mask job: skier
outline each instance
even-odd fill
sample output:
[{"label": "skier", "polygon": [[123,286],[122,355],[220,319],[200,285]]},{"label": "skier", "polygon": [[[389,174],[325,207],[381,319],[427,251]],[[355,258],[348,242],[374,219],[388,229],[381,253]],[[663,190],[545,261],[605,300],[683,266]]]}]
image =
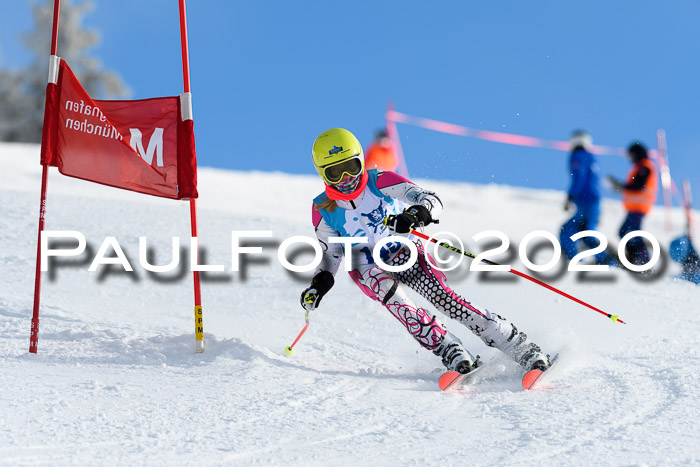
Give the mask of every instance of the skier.
[{"label": "skier", "polygon": [[673,240],[670,246],[670,258],[682,265],[682,273],[677,277],[700,285],[700,256],[693,245],[692,239],[693,233],[692,202],[692,196],[689,180],[683,181],[683,198],[686,215],[686,230],[685,234]]},{"label": "skier", "polygon": [[[570,237],[578,232],[588,230],[596,230],[599,214],[598,166],[594,155],[589,152],[592,145],[592,138],[587,132],[579,130],[572,133],[570,140],[571,148],[569,163],[571,182],[564,208],[568,212],[575,203],[576,210],[575,215],[565,222],[560,231],[560,243],[565,254],[571,259],[579,252],[577,247]],[[581,240],[592,249],[598,246],[598,241],[591,237],[585,237]]]},{"label": "skier", "polygon": [[[378,241],[391,235],[407,236],[411,229],[428,225],[440,216],[443,206],[437,195],[392,172],[380,172],[374,169],[365,170],[362,147],[354,135],[345,129],[335,128],[321,133],[313,144],[312,155],[314,166],[326,185],[324,192],[314,199],[312,218],[317,237],[324,253],[324,260],[316,271],[311,285],[301,293],[301,306],[308,311],[316,309],[324,296],[334,285],[334,277],[345,254],[340,244],[328,241],[332,237],[367,237],[368,243],[353,244],[351,252],[355,261],[350,276],[366,295],[382,304],[407,330],[420,345],[437,355],[448,370],[467,374],[481,362],[465,349],[459,339],[447,330],[439,320],[409,298],[404,287],[411,288],[427,299],[437,310],[466,326],[488,346],[495,347],[511,357],[526,370],[537,369],[546,370],[550,363],[548,355],[543,354],[539,346],[527,340],[527,336],[505,318],[468,302],[449,287],[443,273],[433,267],[434,261],[425,251],[420,241],[409,237],[418,250],[418,258],[413,266],[401,272],[388,272],[377,266],[371,254]],[[384,262],[392,266],[404,265],[410,258],[410,249],[399,242],[392,242],[381,252]],[[388,226],[383,222],[386,217],[392,219]]]},{"label": "skier", "polygon": [[[612,176],[607,176],[616,191],[622,191],[623,204],[628,213],[619,231],[619,237],[624,237],[627,233],[641,229],[641,224],[644,217],[651,209],[656,200],[658,185],[656,169],[653,162],[648,158],[647,150],[640,142],[635,142],[628,147],[628,157],[633,164],[624,183]],[[626,245],[627,258],[634,264],[645,264],[650,260],[648,252],[641,237],[634,237]]]},{"label": "skier", "polygon": [[370,145],[365,158],[365,166],[370,169],[376,169],[381,170],[394,171],[398,168],[399,162],[398,156],[391,140],[388,136],[386,131],[382,129],[377,131],[375,141]]},{"label": "skier", "polygon": [[685,235],[672,241],[670,248],[670,258],[682,265],[682,273],[677,277],[700,285],[700,257],[694,247],[689,235]]}]

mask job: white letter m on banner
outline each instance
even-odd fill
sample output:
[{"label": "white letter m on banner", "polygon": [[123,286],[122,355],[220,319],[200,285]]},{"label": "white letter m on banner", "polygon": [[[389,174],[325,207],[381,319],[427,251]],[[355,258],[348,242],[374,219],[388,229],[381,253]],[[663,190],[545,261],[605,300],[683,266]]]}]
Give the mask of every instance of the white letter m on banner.
[{"label": "white letter m on banner", "polygon": [[152,165],[153,157],[154,153],[156,153],[156,160],[157,166],[162,167],[163,165],[163,128],[155,128],[150,140],[146,151],[144,151],[142,132],[138,129],[130,128],[131,137],[130,140],[130,145],[134,151],[138,153],[141,158],[150,165]]}]

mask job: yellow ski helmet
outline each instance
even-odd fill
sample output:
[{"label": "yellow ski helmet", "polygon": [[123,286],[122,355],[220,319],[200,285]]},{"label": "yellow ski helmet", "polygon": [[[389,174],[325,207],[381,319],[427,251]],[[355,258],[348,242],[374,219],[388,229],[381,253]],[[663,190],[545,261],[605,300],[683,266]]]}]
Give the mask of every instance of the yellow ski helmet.
[{"label": "yellow ski helmet", "polygon": [[327,185],[333,185],[339,183],[345,174],[356,177],[364,172],[364,156],[361,144],[351,132],[342,128],[334,128],[325,131],[318,136],[314,142],[312,149],[312,160],[318,173]]}]

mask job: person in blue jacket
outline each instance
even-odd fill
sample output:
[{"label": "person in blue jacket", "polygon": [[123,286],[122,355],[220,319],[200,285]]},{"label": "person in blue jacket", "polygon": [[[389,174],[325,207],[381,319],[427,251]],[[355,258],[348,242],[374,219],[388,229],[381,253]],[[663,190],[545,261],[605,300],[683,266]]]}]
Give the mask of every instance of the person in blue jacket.
[{"label": "person in blue jacket", "polygon": [[[578,232],[588,230],[596,230],[599,214],[599,202],[600,198],[598,186],[599,182],[598,167],[595,156],[589,151],[592,146],[592,136],[586,132],[580,130],[573,132],[570,139],[571,149],[569,164],[571,183],[564,207],[564,211],[569,211],[573,204],[576,208],[576,213],[568,220],[563,225],[560,232],[560,241],[562,249],[569,259],[573,258],[579,251],[575,243],[570,237]],[[586,237],[581,240],[590,248],[598,247],[598,241],[592,237]]]}]

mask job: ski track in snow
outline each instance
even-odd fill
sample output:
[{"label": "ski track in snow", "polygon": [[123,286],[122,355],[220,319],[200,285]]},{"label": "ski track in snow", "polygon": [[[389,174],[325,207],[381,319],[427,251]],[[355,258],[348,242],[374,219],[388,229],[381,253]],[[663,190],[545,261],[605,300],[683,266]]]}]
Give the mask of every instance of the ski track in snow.
[{"label": "ski track in snow", "polygon": [[[47,229],[83,231],[95,252],[105,235],[115,235],[137,271],[132,275],[110,271],[88,273],[89,258],[81,258],[43,277],[39,355],[27,354],[32,302],[40,176],[37,146],[0,144],[3,207],[0,219],[0,370],[2,377],[0,432],[0,465],[70,464],[245,465],[421,465],[674,465],[699,463],[700,359],[697,348],[699,287],[669,277],[678,271],[671,264],[664,279],[642,282],[619,270],[609,274],[612,283],[578,282],[569,274],[553,284],[628,321],[621,326],[533,284],[482,282],[471,273],[451,273],[453,287],[470,300],[505,315],[550,353],[561,352],[561,359],[539,391],[522,392],[513,363],[497,358],[483,371],[479,382],[459,395],[438,392],[439,360],[417,346],[389,314],[362,295],[342,272],[319,310],[312,313],[311,326],[289,358],[281,352],[304,326],[298,296],[308,279],[296,280],[277,264],[275,242],[265,245],[264,262],[252,262],[244,275],[225,274],[202,284],[206,353],[194,354],[191,274],[169,281],[145,273],[138,264],[138,236],[147,234],[161,264],[168,260],[171,236],[189,237],[188,203],[157,199],[69,179],[52,170],[49,179]],[[320,184],[314,177],[269,173],[241,173],[200,169],[199,228],[207,262],[230,266],[230,230],[274,230],[276,241],[294,235],[313,235],[307,209]],[[458,233],[472,250],[471,235],[486,229],[504,230],[515,242],[534,229],[556,232],[563,221],[561,192],[421,181],[442,196],[446,207],[440,229]],[[617,202],[605,201],[601,229],[612,242],[623,213]],[[459,324],[445,319],[446,326],[486,360],[496,355]],[[666,246],[673,235],[663,233],[663,213],[657,208],[644,225]],[[673,211],[675,225],[682,225],[682,212]]]}]

